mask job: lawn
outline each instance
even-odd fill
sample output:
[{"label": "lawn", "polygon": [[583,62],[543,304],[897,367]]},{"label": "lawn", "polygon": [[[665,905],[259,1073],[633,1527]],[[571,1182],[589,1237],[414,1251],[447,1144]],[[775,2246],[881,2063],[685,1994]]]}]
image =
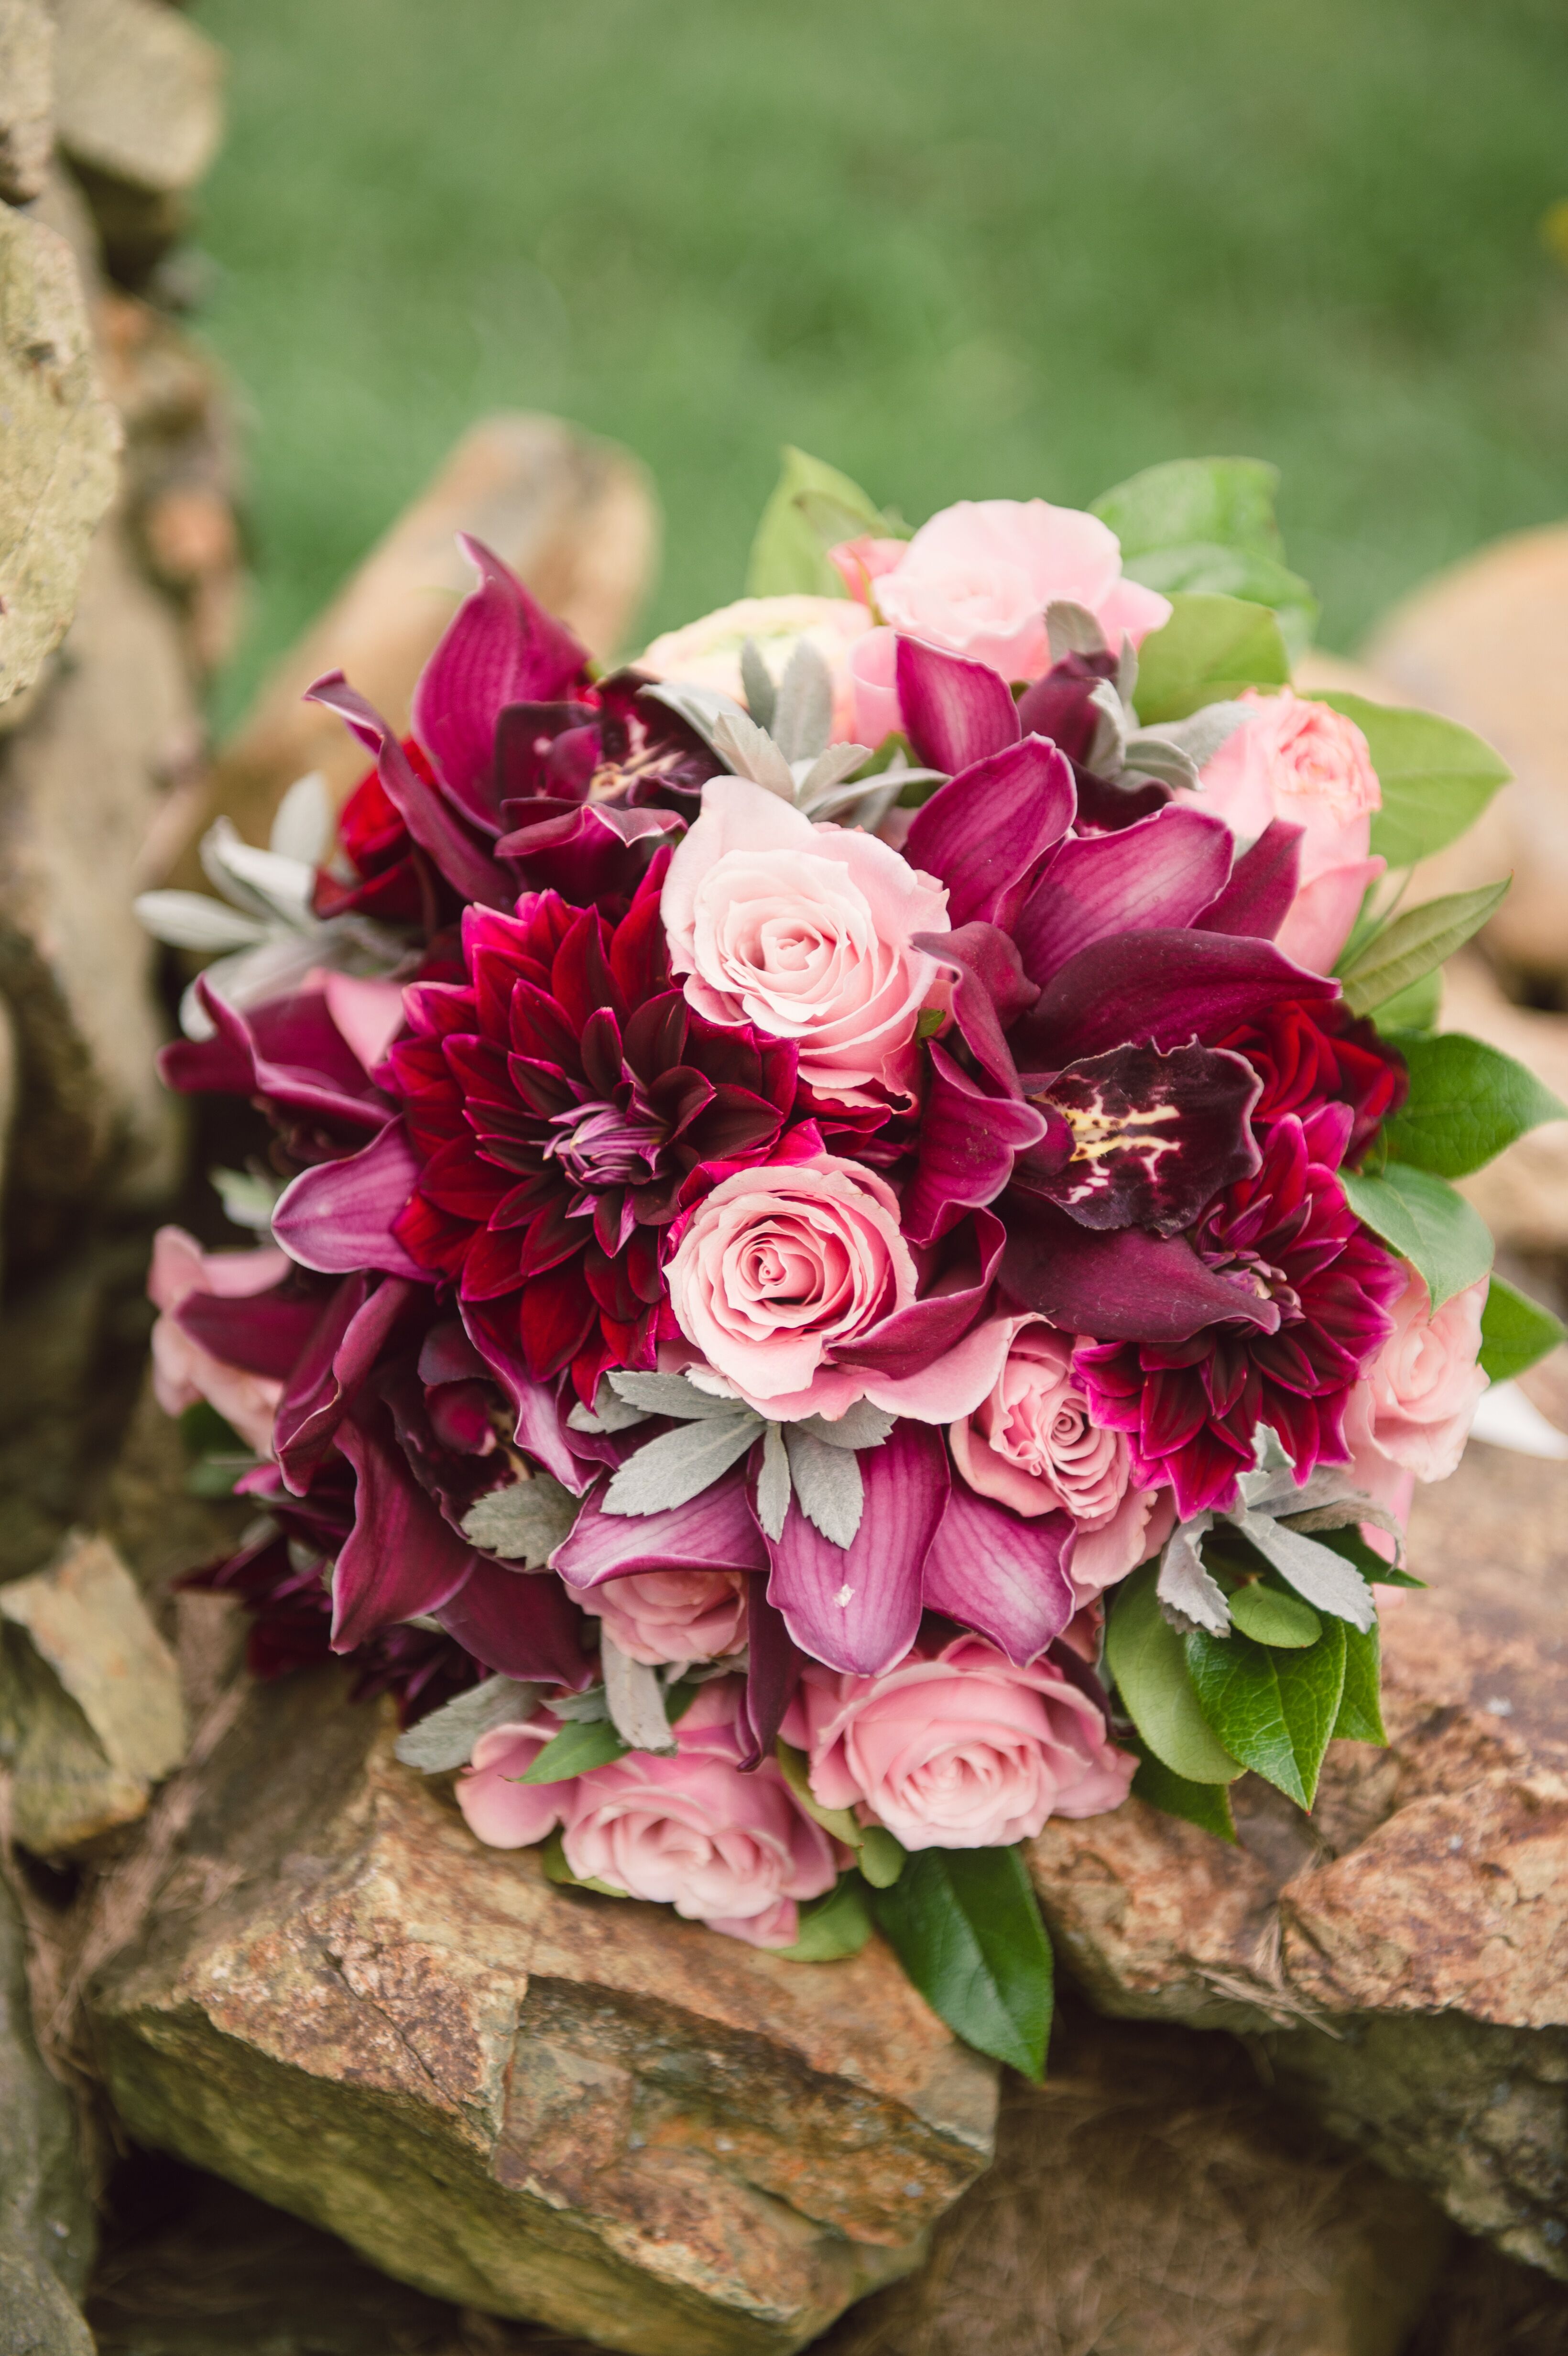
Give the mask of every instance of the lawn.
[{"label": "lawn", "polygon": [[231,134],[205,197],[201,238],[219,266],[202,326],[248,396],[258,589],[251,633],[220,697],[232,712],[261,663],[286,644],[475,413],[500,404],[549,408],[624,440],[652,466],[667,514],[666,563],[645,621],[656,628],[739,594],[748,540],[784,439],[831,458],[914,520],[956,496],[1038,495],[1078,504],[1136,467],[1181,453],[1249,452],[1281,466],[1287,552],[1324,597],[1323,641],[1345,648],[1403,589],[1488,536],[1568,511],[1568,275],[1541,243],[1541,217],[1568,188],[1568,16],[1548,0],[1106,0],[1090,8],[1059,0],[201,0],[197,16],[232,53]]}]

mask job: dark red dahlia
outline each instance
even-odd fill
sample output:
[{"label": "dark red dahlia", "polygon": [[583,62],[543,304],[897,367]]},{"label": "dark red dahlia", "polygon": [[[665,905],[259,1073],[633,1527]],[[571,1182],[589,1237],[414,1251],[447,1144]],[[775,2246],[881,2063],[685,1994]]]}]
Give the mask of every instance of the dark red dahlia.
[{"label": "dark red dahlia", "polygon": [[[323,920],[353,913],[390,924],[432,922],[432,891],[443,888],[430,862],[417,851],[402,817],[373,768],[369,769],[349,795],[338,816],[335,851],[329,864],[318,871],[314,896],[314,913]],[[402,749],[415,776],[427,789],[435,790],[436,777],[422,751],[411,737],[403,739]]]},{"label": "dark red dahlia", "polygon": [[1378,1033],[1369,1019],[1354,1017],[1341,1001],[1285,1001],[1267,1008],[1219,1043],[1244,1056],[1263,1080],[1263,1092],[1251,1116],[1255,1126],[1290,1113],[1307,1116],[1319,1104],[1335,1101],[1349,1107],[1353,1119],[1342,1160],[1354,1167],[1381,1123],[1400,1109],[1408,1093],[1408,1074],[1403,1058]]},{"label": "dark red dahlia", "polygon": [[795,1049],[744,1028],[720,1028],[693,1013],[671,980],[657,901],[668,854],[658,855],[619,924],[547,892],[523,895],[515,916],[473,907],[464,916],[464,984],[412,986],[405,1001],[415,1036],[394,1046],[382,1074],[400,1100],[422,1171],[396,1232],[414,1258],[454,1282],[471,1314],[479,1313],[540,1382],[571,1366],[580,1396],[592,1400],[603,1368],[652,1365],[667,1235],[683,1180],[701,1162],[744,1164],[767,1158],[794,1102]]},{"label": "dark red dahlia", "polygon": [[1347,1461],[1342,1419],[1349,1390],[1392,1331],[1391,1307],[1403,1288],[1403,1271],[1351,1213],[1336,1173],[1348,1117],[1327,1107],[1307,1123],[1287,1113],[1268,1127],[1260,1170],[1230,1186],[1190,1235],[1207,1267],[1278,1312],[1273,1331],[1246,1323],[1209,1324],[1187,1341],[1157,1344],[1131,1342],[1086,1344],[1075,1355],[1096,1422],[1129,1434],[1136,1477],[1149,1485],[1170,1480],[1182,1516],[1233,1502],[1237,1476],[1253,1466],[1257,1427],[1272,1426],[1304,1479],[1315,1463]]}]

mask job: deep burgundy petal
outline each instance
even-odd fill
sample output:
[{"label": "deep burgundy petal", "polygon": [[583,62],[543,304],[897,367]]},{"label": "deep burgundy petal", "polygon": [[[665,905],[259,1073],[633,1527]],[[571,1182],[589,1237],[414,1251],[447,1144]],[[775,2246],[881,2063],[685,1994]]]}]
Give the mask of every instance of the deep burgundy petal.
[{"label": "deep burgundy petal", "polygon": [[772,1566],[767,1599],[780,1611],[795,1643],[832,1668],[874,1676],[904,1657],[919,1631],[924,1565],[947,1501],[949,1476],[945,1446],[940,1431],[905,1419],[896,1424],[887,1441],[857,1456],[864,1487],[864,1510],[856,1537],[846,1550],[822,1537],[792,1499],[781,1538],[766,1541]]},{"label": "deep burgundy petal", "polygon": [[1046,1124],[1040,1111],[1019,1099],[992,1094],[969,1077],[938,1044],[930,1047],[930,1074],[918,1141],[918,1163],[903,1196],[901,1217],[906,1233],[915,1243],[930,1242],[956,1223],[969,1208],[991,1203],[1009,1181],[1015,1157],[1043,1137]]},{"label": "deep burgundy petal", "polygon": [[1215,1322],[1240,1322],[1274,1332],[1280,1319],[1275,1303],[1209,1269],[1185,1237],[1156,1237],[1133,1228],[1103,1233],[1083,1227],[1051,1206],[1008,1199],[1009,1236],[1001,1268],[1002,1285],[1024,1309],[1036,1311],[1071,1333],[1111,1340],[1184,1341]]},{"label": "deep burgundy petal", "polygon": [[1051,980],[1008,1040],[1020,1070],[1056,1071],[1069,1062],[1130,1042],[1171,1048],[1195,1038],[1211,1043],[1282,998],[1330,1000],[1339,997],[1339,982],[1307,972],[1265,941],[1190,930],[1153,930],[1100,941],[1078,952]]},{"label": "deep burgundy petal", "polygon": [[426,851],[448,882],[465,899],[497,908],[507,905],[513,894],[505,876],[470,827],[438,792],[426,786],[417,776],[395,734],[366,701],[347,685],[341,672],[331,672],[314,683],[305,697],[340,713],[354,732],[377,755],[377,775],[416,843]]},{"label": "deep burgundy petal", "polygon": [[947,934],[926,933],[913,936],[913,945],[929,955],[952,977],[952,1005],[955,1023],[965,1043],[998,1093],[1019,1094],[1015,1063],[1003,1033],[1037,1002],[1040,989],[1023,974],[1016,948],[1006,934],[989,924],[969,923]]},{"label": "deep burgundy petal", "polygon": [[987,666],[943,652],[916,640],[900,637],[897,647],[896,673],[899,700],[907,733],[921,762],[951,776],[1018,742],[1021,733],[1016,708],[1007,683]]},{"label": "deep burgundy petal", "polygon": [[564,1431],[556,1389],[534,1380],[522,1354],[517,1303],[509,1301],[496,1303],[461,1302],[463,1324],[483,1361],[507,1395],[516,1414],[515,1440],[537,1463],[575,1494],[581,1494],[591,1476],[572,1449]]},{"label": "deep burgundy petal", "polygon": [[393,1224],[411,1197],[421,1168],[401,1120],[389,1121],[373,1141],[356,1155],[307,1169],[286,1188],[273,1213],[273,1232],[279,1243],[301,1264],[332,1274],[349,1274],[367,1268],[428,1282],[428,1273],[411,1256],[393,1232]]},{"label": "deep burgundy petal", "polygon": [[457,1594],[435,1613],[449,1634],[493,1672],[520,1680],[536,1680],[581,1690],[595,1675],[595,1657],[585,1648],[583,1616],[553,1575],[513,1571],[481,1558]]},{"label": "deep burgundy petal", "polygon": [[1190,1226],[1220,1190],[1258,1169],[1260,1156],[1247,1119],[1262,1084],[1242,1055],[1188,1046],[1165,1054],[1151,1048],[1125,1047],[1069,1066],[1030,1101],[1063,1117],[1072,1142],[1066,1160],[1023,1155],[1015,1177],[1020,1190],[1055,1204],[1081,1224],[1093,1228],[1144,1227],[1167,1236]]},{"label": "deep burgundy petal", "polygon": [[910,863],[936,876],[949,890],[949,919],[955,927],[975,920],[1008,926],[1029,881],[1050,848],[1060,841],[1076,814],[1076,791],[1069,762],[1054,745],[1037,734],[972,764],[949,780],[915,813],[903,850]]},{"label": "deep burgundy petal", "polygon": [[1061,843],[1011,928],[1026,974],[1043,986],[1076,954],[1106,937],[1187,926],[1220,894],[1231,871],[1234,840],[1223,819],[1175,804],[1117,832],[1078,838]]},{"label": "deep burgundy petal", "polygon": [[453,1598],[467,1580],[479,1558],[464,1539],[449,1525],[415,1480],[400,1451],[392,1442],[384,1409],[370,1422],[344,1421],[337,1433],[337,1446],[355,1469],[357,1485],[353,1527],[338,1555],[333,1580],[333,1649],[347,1653],[385,1626],[435,1611]]},{"label": "deep burgundy petal", "polygon": [[1299,884],[1300,844],[1306,830],[1276,818],[1237,861],[1223,889],[1213,902],[1191,920],[1197,929],[1274,939],[1296,896]]},{"label": "deep burgundy petal", "polygon": [[554,1566],[569,1585],[584,1590],[629,1573],[677,1569],[763,1572],[769,1567],[766,1547],[748,1499],[744,1467],[738,1467],[686,1505],[659,1513],[635,1516],[612,1515],[602,1510],[602,1489],[585,1503],[568,1538],[557,1551]]},{"label": "deep burgundy petal", "polygon": [[173,1312],[176,1324],[198,1344],[227,1364],[266,1377],[283,1380],[290,1375],[315,1324],[321,1309],[320,1296],[303,1294],[283,1295],[273,1292],[235,1297],[197,1292],[187,1295]]},{"label": "deep burgundy petal", "polygon": [[988,1637],[1019,1665],[1035,1658],[1065,1627],[1076,1606],[1068,1571],[1077,1526],[1064,1511],[1026,1520],[996,1502],[978,1495],[955,1477],[944,1514],[924,1564],[924,1605]]},{"label": "deep burgundy petal", "polygon": [[296,1494],[304,1494],[356,1396],[401,1316],[419,1300],[430,1298],[423,1289],[392,1278],[378,1283],[364,1272],[346,1276],[321,1307],[315,1326],[280,1400],[274,1422],[273,1450],[287,1486]]},{"label": "deep burgundy petal", "polygon": [[798,1682],[805,1657],[792,1639],[783,1614],[767,1600],[765,1580],[759,1575],[749,1580],[747,1590],[747,1686],[739,1721],[745,1744],[739,1763],[743,1771],[754,1768],[764,1758],[773,1756],[783,1719]]}]

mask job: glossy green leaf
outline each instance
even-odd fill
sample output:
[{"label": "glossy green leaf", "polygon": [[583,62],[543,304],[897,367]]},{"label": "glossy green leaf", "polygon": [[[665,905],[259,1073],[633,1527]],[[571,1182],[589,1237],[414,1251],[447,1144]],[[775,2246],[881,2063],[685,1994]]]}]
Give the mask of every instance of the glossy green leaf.
[{"label": "glossy green leaf", "polygon": [[179,1413],[177,1421],[181,1440],[188,1455],[198,1458],[210,1454],[237,1455],[246,1452],[246,1444],[231,1425],[206,1399],[199,1399]]},{"label": "glossy green leaf", "polygon": [[1280,478],[1279,469],[1267,462],[1243,457],[1173,460],[1151,466],[1102,494],[1090,508],[1118,537],[1124,557],[1192,542],[1204,542],[1279,555],[1280,539],[1274,513]]},{"label": "glossy green leaf", "polygon": [[763,511],[752,544],[747,575],[747,594],[758,596],[805,594],[847,596],[843,578],[828,560],[826,551],[841,541],[864,536],[902,536],[903,526],[877,508],[865,492],[846,475],[787,444],[784,450],[782,476]]},{"label": "glossy green leaf", "polygon": [[861,1829],[858,1850],[859,1868],[867,1881],[875,1889],[891,1888],[904,1869],[908,1854],[891,1833],[882,1826],[873,1826]]},{"label": "glossy green leaf", "polygon": [[569,1722],[559,1734],[547,1742],[524,1774],[515,1780],[531,1786],[565,1781],[628,1755],[629,1748],[608,1719]]},{"label": "glossy green leaf", "polygon": [[1352,1210],[1381,1238],[1415,1265],[1426,1281],[1434,1309],[1488,1272],[1493,1256],[1493,1239],[1479,1214],[1441,1177],[1406,1163],[1390,1162],[1380,1176],[1341,1172],[1340,1178]]},{"label": "glossy green leaf", "polygon": [[1172,597],[1173,614],[1163,628],[1145,638],[1139,649],[1136,707],[1144,725],[1179,720],[1211,702],[1233,699],[1248,686],[1278,687],[1289,681],[1289,661],[1276,618],[1265,606],[1227,596],[1182,593]]},{"label": "glossy green leaf", "polygon": [[1366,1633],[1347,1626],[1344,1683],[1331,1739],[1355,1740],[1385,1746],[1387,1741],[1381,1713],[1381,1657],[1379,1633],[1375,1626]]},{"label": "glossy green leaf", "polygon": [[1305,1808],[1311,1806],[1323,1755],[1338,1716],[1345,1680],[1345,1622],[1329,1618],[1317,1643],[1306,1650],[1283,1653],[1257,1644],[1239,1632],[1221,1641],[1200,1630],[1185,1638],[1187,1659],[1204,1714],[1226,1749]]},{"label": "glossy green leaf", "polygon": [[1355,1565],[1370,1583],[1396,1586],[1422,1590],[1427,1583],[1392,1564],[1369,1543],[1358,1526],[1348,1526],[1313,1532],[1317,1541]]},{"label": "glossy green leaf", "polygon": [[874,1917],[915,1987],[955,2033],[976,2049],[1013,2066],[1038,2083],[1042,2079],[1053,2001],[1052,1952],[1021,1855],[1015,1847],[965,1849],[931,1848],[912,1855],[897,1883],[873,1894]]},{"label": "glossy green leaf", "polygon": [[1441,1011],[1443,980],[1442,968],[1435,968],[1379,1007],[1373,1017],[1377,1028],[1385,1037],[1399,1033],[1424,1034],[1434,1029]]},{"label": "glossy green leaf", "polygon": [[1326,691],[1315,698],[1347,715],[1363,731],[1381,790],[1381,806],[1372,818],[1371,847],[1394,868],[1409,866],[1455,840],[1473,823],[1512,772],[1490,746],[1467,728],[1434,713],[1378,703],[1342,691]]},{"label": "glossy green leaf", "polygon": [[1523,1065],[1489,1045],[1455,1032],[1429,1038],[1404,1036],[1394,1039],[1407,1064],[1411,1085],[1406,1104],[1384,1125],[1384,1137],[1390,1157],[1452,1179],[1463,1176],[1483,1166],[1519,1137],[1544,1122],[1568,1118],[1568,1108]]},{"label": "glossy green leaf", "polygon": [[1557,1317],[1493,1273],[1482,1317],[1479,1365],[1494,1383],[1510,1379],[1541,1359],[1565,1338],[1565,1326]]},{"label": "glossy green leaf", "polygon": [[1234,1845],[1237,1839],[1227,1785],[1193,1783],[1176,1774],[1146,1748],[1131,1784],[1133,1794],[1163,1812],[1195,1825]]},{"label": "glossy green leaf", "polygon": [[1238,1759],[1230,1755],[1205,1718],[1189,1676],[1181,1635],[1164,1619],[1156,1593],[1158,1564],[1150,1562],[1117,1586],[1107,1629],[1106,1659],[1124,1706],[1148,1748],[1173,1772],[1188,1781],[1214,1785],[1228,1783],[1243,1771]]},{"label": "glossy green leaf", "polygon": [[1437,968],[1482,926],[1507,894],[1507,881],[1424,903],[1381,926],[1341,966],[1339,973],[1345,1002],[1355,1015],[1368,1014],[1405,991]]},{"label": "glossy green leaf", "polygon": [[1317,1612],[1303,1599],[1261,1581],[1248,1581],[1237,1588],[1228,1600],[1232,1621],[1245,1634],[1261,1644],[1289,1649],[1301,1648],[1315,1643],[1321,1634],[1322,1623]]},{"label": "glossy green leaf", "polygon": [[1126,575],[1170,597],[1179,592],[1221,594],[1264,606],[1275,615],[1289,659],[1298,661],[1311,644],[1320,608],[1307,582],[1276,559],[1262,552],[1200,541],[1141,553],[1124,563]]},{"label": "glossy green leaf", "polygon": [[773,1951],[785,1959],[801,1963],[827,1963],[857,1954],[869,1940],[873,1927],[863,1885],[856,1872],[842,1874],[834,1889],[819,1899],[803,1903],[798,1910],[798,1936],[793,1945]]}]

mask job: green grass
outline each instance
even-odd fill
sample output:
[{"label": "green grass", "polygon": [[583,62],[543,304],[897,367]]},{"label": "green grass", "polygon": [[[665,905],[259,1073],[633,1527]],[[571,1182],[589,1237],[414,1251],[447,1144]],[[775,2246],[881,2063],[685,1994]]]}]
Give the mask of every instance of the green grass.
[{"label": "green grass", "polygon": [[259,588],[253,628],[220,700],[229,712],[477,412],[496,405],[544,406],[624,440],[652,466],[667,511],[667,560],[645,624],[662,627],[739,594],[748,539],[786,438],[830,458],[914,519],[958,496],[1040,495],[1075,503],[1157,458],[1236,450],[1279,463],[1288,552],[1324,596],[1324,642],[1348,647],[1396,594],[1481,540],[1568,510],[1568,277],[1541,248],[1540,217],[1568,187],[1568,20],[1555,0],[202,0],[197,17],[233,54],[231,135],[206,196],[202,238],[222,267],[204,328],[249,395]]}]

